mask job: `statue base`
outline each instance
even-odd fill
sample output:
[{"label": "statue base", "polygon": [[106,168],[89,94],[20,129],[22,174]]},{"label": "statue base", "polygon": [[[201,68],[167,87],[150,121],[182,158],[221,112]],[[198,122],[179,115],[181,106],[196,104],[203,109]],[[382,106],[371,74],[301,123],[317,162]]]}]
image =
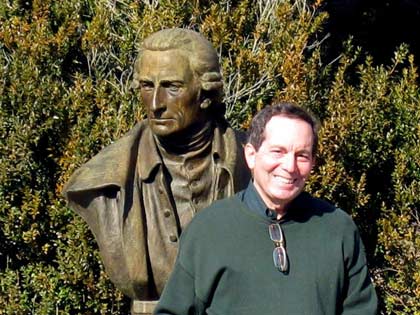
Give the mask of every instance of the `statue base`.
[{"label": "statue base", "polygon": [[131,305],[131,315],[143,315],[147,314],[148,315],[152,315],[155,308],[158,302],[159,301],[148,301],[132,300]]}]

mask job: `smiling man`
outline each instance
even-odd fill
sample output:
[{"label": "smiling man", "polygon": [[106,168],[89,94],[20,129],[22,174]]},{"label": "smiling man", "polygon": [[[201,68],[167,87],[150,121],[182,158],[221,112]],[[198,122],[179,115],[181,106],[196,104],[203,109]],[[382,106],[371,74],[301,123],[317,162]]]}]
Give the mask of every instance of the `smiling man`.
[{"label": "smiling man", "polygon": [[292,104],[282,103],[264,109],[255,116],[251,124],[248,141],[245,147],[246,160],[253,177],[247,188],[231,197],[219,201],[197,214],[182,235],[179,253],[174,269],[156,309],[156,314],[174,314],[178,315],[197,314],[272,315],[276,314],[300,315],[304,314],[319,315],[376,315],[377,297],[368,273],[363,245],[356,227],[349,215],[330,204],[314,197],[303,191],[305,184],[314,164],[318,141],[316,120],[308,112]]},{"label": "smiling man", "polygon": [[95,236],[107,272],[114,284],[124,293],[133,299],[132,314],[146,314],[151,312],[163,289],[176,258],[180,233],[199,210],[209,205],[214,201],[231,195],[245,187],[250,178],[242,150],[244,135],[230,128],[224,117],[225,110],[222,102],[223,86],[217,54],[209,41],[194,31],[183,29],[166,29],[153,34],[144,40],[134,67],[133,88],[139,91],[147,112],[147,119],[139,123],[125,136],[103,150],[74,173],[62,191],[70,206],[85,219]]}]

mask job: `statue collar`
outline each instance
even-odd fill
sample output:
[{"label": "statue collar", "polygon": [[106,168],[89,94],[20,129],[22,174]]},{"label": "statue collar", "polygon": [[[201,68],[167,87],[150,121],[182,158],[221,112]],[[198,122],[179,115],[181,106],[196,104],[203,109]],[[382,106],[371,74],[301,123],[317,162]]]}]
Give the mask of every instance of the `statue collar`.
[{"label": "statue collar", "polygon": [[[143,135],[140,139],[138,157],[138,167],[140,178],[143,180],[149,180],[155,173],[155,169],[163,164],[161,153],[159,151],[157,141],[155,138],[151,129],[148,126],[144,131]],[[224,148],[236,149],[235,135],[232,129],[227,128],[216,122],[212,124],[214,129],[209,131],[213,133],[211,144],[211,154],[214,161],[222,165],[222,167],[226,167],[232,171],[236,163],[236,152],[232,152],[229,156]],[[144,148],[147,148],[147,153],[144,152]]]}]

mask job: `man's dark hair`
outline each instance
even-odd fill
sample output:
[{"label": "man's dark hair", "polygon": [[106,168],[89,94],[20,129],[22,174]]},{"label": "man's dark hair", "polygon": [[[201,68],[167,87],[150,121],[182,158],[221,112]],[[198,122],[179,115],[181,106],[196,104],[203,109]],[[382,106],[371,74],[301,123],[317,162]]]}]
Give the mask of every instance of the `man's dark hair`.
[{"label": "man's dark hair", "polygon": [[251,123],[248,133],[248,142],[258,151],[262,144],[265,138],[265,127],[272,117],[277,116],[281,116],[305,121],[311,126],[313,134],[313,140],[312,155],[315,156],[318,148],[318,136],[319,124],[317,118],[307,110],[292,103],[277,103],[266,107],[256,114]]}]

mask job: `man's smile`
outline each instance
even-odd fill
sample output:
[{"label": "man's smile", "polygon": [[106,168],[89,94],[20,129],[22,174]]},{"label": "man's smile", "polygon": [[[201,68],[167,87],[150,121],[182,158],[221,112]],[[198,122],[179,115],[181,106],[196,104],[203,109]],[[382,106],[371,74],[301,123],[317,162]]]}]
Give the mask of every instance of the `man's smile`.
[{"label": "man's smile", "polygon": [[290,178],[286,178],[282,176],[278,175],[273,175],[273,176],[277,182],[279,182],[285,184],[293,184],[296,180],[297,179]]}]

